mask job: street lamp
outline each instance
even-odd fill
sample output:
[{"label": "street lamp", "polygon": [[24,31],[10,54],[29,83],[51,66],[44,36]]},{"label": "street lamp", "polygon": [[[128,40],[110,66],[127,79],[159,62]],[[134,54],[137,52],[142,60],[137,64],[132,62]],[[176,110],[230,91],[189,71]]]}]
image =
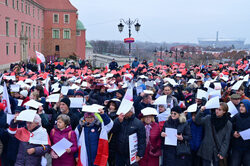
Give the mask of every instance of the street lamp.
[{"label": "street lamp", "polygon": [[[162,60],[162,56],[163,52],[166,54],[168,53],[168,51],[167,47],[165,51],[163,51],[163,49],[162,45],[159,50],[160,52],[160,59]],[[157,55],[157,53],[158,51],[156,47],[154,51],[155,55],[156,57]],[[162,61],[161,62],[162,65]]]},{"label": "street lamp", "polygon": [[[129,38],[131,38],[131,26],[133,25],[135,26],[135,30],[138,32],[140,30],[141,24],[140,26],[139,21],[138,19],[132,20],[129,18],[129,20],[125,21],[124,19],[120,19],[120,24],[118,24],[118,28],[119,32],[122,32],[124,28],[123,22],[125,25],[128,25],[129,33]],[[129,44],[129,57],[131,54],[131,43],[134,41],[128,42]]]}]

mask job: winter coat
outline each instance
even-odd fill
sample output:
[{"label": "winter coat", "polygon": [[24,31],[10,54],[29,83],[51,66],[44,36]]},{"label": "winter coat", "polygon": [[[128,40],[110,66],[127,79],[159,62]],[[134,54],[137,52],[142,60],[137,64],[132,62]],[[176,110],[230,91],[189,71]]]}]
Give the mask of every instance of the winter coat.
[{"label": "winter coat", "polygon": [[4,128],[4,130],[7,126],[7,122],[6,124],[7,118],[6,113],[4,111],[0,110],[0,128]]},{"label": "winter coat", "polygon": [[[81,132],[84,132],[86,149],[88,158],[88,164],[89,166],[93,166],[94,164],[95,159],[97,154],[98,147],[98,143],[101,130],[101,123],[96,119],[93,123],[88,126],[87,127],[86,122],[77,126],[76,130],[78,130],[77,133],[79,133],[79,137],[81,134]],[[107,114],[102,114],[100,115],[103,121],[104,125],[106,125],[110,123],[111,121]]]},{"label": "winter coat", "polygon": [[226,156],[229,146],[231,134],[232,127],[232,123],[228,120],[226,124],[222,129],[217,132],[215,132],[215,139],[217,140],[219,148],[220,149],[219,152],[217,151],[214,140],[212,130],[211,115],[203,116],[204,112],[199,111],[197,115],[196,114],[195,122],[199,125],[203,125],[204,127],[204,137],[202,141],[201,145],[198,151],[197,155],[201,157],[206,160],[212,161],[212,159],[216,159],[218,162],[219,158],[216,156],[219,154],[224,157]]},{"label": "winter coat", "polygon": [[[243,113],[237,113],[232,119],[231,121],[233,126],[232,135],[235,131],[240,132],[250,128],[250,113],[246,113],[242,114]],[[242,137],[236,138],[233,135],[232,138],[232,147],[233,149],[242,150],[249,150],[250,148],[250,140],[243,140]]]},{"label": "winter coat", "polygon": [[145,152],[146,146],[146,135],[145,128],[142,122],[133,115],[130,118],[126,119],[124,118],[123,122],[121,124],[118,118],[115,119],[113,128],[112,128],[111,132],[117,134],[117,141],[116,139],[117,147],[116,152],[123,156],[127,158],[129,158],[129,136],[135,133],[137,134],[138,142],[138,149],[137,156],[142,157],[143,157]]},{"label": "winter coat", "polygon": [[189,126],[190,124],[191,134],[192,137],[189,142],[190,143],[190,147],[192,151],[198,151],[199,148],[203,138],[203,126],[198,125],[191,119],[189,119],[188,122]]},{"label": "winter coat", "polygon": [[75,166],[75,164],[74,153],[77,152],[77,140],[75,132],[73,131],[72,130],[71,126],[69,126],[63,130],[62,131],[55,127],[51,132],[50,135],[51,144],[53,145],[60,141],[60,140],[64,138],[71,142],[73,145],[70,147],[71,151],[70,153],[65,152],[62,156],[56,159],[52,159],[52,165],[55,166]]},{"label": "winter coat", "polygon": [[1,139],[0,141],[0,156],[1,156],[3,149],[3,145]]},{"label": "winter coat", "polygon": [[[152,127],[150,131],[149,142],[146,146],[145,154],[141,160],[139,161],[139,165],[142,166],[158,166],[159,164],[159,157],[161,154],[161,145],[160,130],[159,125],[155,122],[154,122],[149,125]],[[152,155],[153,154],[155,155]]]},{"label": "winter coat", "polygon": [[[15,166],[40,166],[41,164],[41,159],[45,154],[45,153],[49,152],[50,148],[50,146],[48,145],[44,145],[44,146],[37,144],[31,144],[28,142],[24,142],[20,141],[17,157],[16,161]],[[35,152],[32,154],[30,156],[27,152],[28,148],[29,150],[31,148],[35,148]],[[37,126],[33,131],[37,130],[40,126]]]},{"label": "winter coat", "polygon": [[139,61],[133,61],[132,64],[132,68],[134,68],[138,67],[139,63]]},{"label": "winter coat", "polygon": [[110,62],[109,65],[109,69],[112,70],[116,70],[118,66],[117,62]]},{"label": "winter coat", "polygon": [[[181,114],[179,118],[180,119],[173,120],[170,115],[167,121],[165,121],[162,131],[163,132],[165,132],[165,128],[173,128],[177,129],[177,134],[182,134],[183,138],[183,140],[182,141],[178,140],[177,139],[178,143],[181,143],[185,141],[189,141],[191,139],[191,135],[190,128],[187,122],[184,114]],[[176,149],[178,145],[177,146],[165,145],[164,142],[164,138],[162,139],[163,149],[163,165],[175,166],[176,165],[183,165],[180,163],[184,163],[187,162],[186,156],[177,156],[176,151],[177,153],[177,149]],[[166,134],[168,134],[167,132]]]}]

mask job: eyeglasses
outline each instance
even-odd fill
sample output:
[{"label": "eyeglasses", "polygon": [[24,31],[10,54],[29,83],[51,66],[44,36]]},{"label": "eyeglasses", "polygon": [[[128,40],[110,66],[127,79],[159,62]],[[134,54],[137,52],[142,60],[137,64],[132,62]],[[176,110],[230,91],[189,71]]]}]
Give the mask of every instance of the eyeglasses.
[{"label": "eyeglasses", "polygon": [[172,115],[176,116],[178,114],[174,112],[171,112],[171,116]]}]

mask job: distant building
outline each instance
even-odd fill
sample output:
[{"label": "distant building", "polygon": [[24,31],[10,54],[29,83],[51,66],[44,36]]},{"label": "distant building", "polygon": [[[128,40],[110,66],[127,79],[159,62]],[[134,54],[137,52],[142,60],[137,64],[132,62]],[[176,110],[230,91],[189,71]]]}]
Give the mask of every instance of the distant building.
[{"label": "distant building", "polygon": [[21,61],[26,61],[31,58],[35,58],[35,51],[41,52],[45,55],[47,60],[53,60],[59,57],[67,57],[70,55],[75,55],[85,60],[85,29],[82,23],[78,20],[77,9],[71,4],[69,0],[0,0],[0,50],[2,50],[0,53],[0,70],[9,67],[9,64]]},{"label": "distant building", "polygon": [[240,48],[244,48],[245,39],[241,39],[227,38],[229,39],[223,38],[219,38],[218,33],[217,31],[216,39],[203,38],[199,38],[198,40],[199,44],[199,46],[206,47],[229,47]]}]

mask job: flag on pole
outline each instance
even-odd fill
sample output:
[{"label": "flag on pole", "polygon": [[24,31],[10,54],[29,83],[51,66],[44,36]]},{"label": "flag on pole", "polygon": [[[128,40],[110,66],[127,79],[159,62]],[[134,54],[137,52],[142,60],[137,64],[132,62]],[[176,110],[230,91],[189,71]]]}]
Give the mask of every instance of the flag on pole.
[{"label": "flag on pole", "polygon": [[44,92],[48,97],[49,95],[49,80],[50,80],[48,76],[47,77],[45,81],[45,85]]},{"label": "flag on pole", "polygon": [[43,54],[39,52],[36,51],[37,63],[38,65],[45,62],[45,58]]},{"label": "flag on pole", "polygon": [[10,106],[9,97],[9,95],[7,89],[6,83],[4,81],[4,85],[3,94],[2,103],[4,104],[5,108],[4,112],[10,114],[12,114]]}]

